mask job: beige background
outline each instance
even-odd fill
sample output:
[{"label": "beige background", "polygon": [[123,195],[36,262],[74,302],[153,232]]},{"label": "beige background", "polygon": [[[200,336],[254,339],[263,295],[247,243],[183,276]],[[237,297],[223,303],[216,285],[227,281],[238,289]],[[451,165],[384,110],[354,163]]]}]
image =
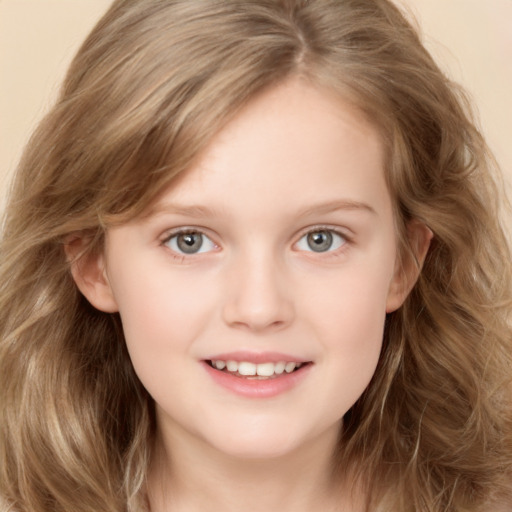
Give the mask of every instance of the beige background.
[{"label": "beige background", "polygon": [[[51,104],[67,66],[78,46],[96,21],[110,4],[112,0],[0,0],[0,208],[3,202],[8,179],[18,160],[23,146],[38,120]],[[427,46],[450,76],[465,85],[477,104],[483,130],[504,171],[507,181],[512,182],[512,0],[395,0],[405,6],[418,18]]]}]

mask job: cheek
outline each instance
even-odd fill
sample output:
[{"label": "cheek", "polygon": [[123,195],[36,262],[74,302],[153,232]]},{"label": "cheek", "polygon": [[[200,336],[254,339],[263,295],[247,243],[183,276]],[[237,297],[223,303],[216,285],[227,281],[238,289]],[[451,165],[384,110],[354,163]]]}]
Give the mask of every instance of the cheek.
[{"label": "cheek", "polygon": [[387,299],[393,272],[391,258],[389,262],[375,261],[368,259],[320,276],[316,275],[314,279],[308,280],[307,286],[302,288],[299,294],[302,298],[303,314],[315,318],[325,331],[325,338],[329,340],[333,337],[346,340],[352,340],[358,344],[371,343],[374,338],[381,333],[385,317]]},{"label": "cheek", "polygon": [[339,410],[344,414],[355,402],[367,387],[374,373],[381,352],[386,312],[386,301],[390,277],[388,273],[378,266],[361,265],[339,273],[325,280],[323,288],[315,287],[308,301],[304,302],[303,315],[307,320],[306,329],[312,330],[322,346],[325,362],[331,385],[330,393],[325,394],[337,401]]},{"label": "cheek", "polygon": [[159,273],[157,278],[149,272],[136,276],[132,274],[116,276],[116,282],[123,284],[116,289],[116,296],[128,350],[136,371],[143,382],[147,379],[158,375],[158,368],[170,365],[190,349],[193,342],[209,322],[214,301],[210,290],[203,288],[198,290],[196,285],[188,279],[182,279],[178,276],[167,276]]},{"label": "cheek", "polygon": [[[382,345],[385,319],[385,301],[368,294],[354,293],[350,297],[331,302],[324,310],[329,316],[330,320],[324,324],[325,330],[323,338],[326,346],[332,356],[332,364],[336,366],[336,372],[343,376],[344,386],[353,386],[361,394],[373,375],[379,358]],[[366,291],[371,293],[371,289]]]}]

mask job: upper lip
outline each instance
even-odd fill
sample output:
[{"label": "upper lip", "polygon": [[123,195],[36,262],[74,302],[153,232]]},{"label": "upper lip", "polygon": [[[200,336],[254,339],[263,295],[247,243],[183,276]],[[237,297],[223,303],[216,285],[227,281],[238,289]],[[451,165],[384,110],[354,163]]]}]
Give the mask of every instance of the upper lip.
[{"label": "upper lip", "polygon": [[206,358],[207,361],[215,361],[220,360],[225,361],[250,362],[255,364],[273,362],[271,363],[284,362],[291,362],[304,363],[312,361],[298,356],[276,352],[262,352],[240,351],[216,354]]}]

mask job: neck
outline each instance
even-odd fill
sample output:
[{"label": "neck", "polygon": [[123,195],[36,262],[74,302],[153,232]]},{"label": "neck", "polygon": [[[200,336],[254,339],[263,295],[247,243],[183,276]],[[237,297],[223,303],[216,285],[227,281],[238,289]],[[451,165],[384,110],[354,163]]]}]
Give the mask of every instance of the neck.
[{"label": "neck", "polygon": [[309,512],[319,510],[327,512],[356,510],[351,486],[341,483],[333,478],[332,455],[338,434],[333,430],[332,434],[314,439],[294,452],[274,458],[249,459],[219,452],[199,440],[187,438],[187,434],[158,437],[155,444],[155,454],[148,483],[149,494],[152,512],[191,512],[209,510],[213,512],[232,512],[250,508],[251,512],[278,510],[282,512]]}]

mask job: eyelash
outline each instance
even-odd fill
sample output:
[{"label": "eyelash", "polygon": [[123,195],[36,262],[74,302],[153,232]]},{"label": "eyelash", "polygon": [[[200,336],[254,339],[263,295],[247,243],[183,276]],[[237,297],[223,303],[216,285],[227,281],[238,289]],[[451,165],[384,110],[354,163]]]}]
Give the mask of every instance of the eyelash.
[{"label": "eyelash", "polygon": [[[161,241],[161,245],[167,247],[171,256],[180,262],[182,262],[187,258],[196,256],[205,252],[212,252],[210,251],[199,251],[201,252],[186,254],[188,253],[179,252],[169,246],[170,241],[175,238],[181,235],[185,235],[189,234],[200,235],[204,238],[206,238],[216,247],[218,247],[204,231],[199,228],[188,227],[186,228],[180,228],[168,233],[166,237]],[[200,247],[202,247],[203,241]]]},{"label": "eyelash", "polygon": [[329,249],[326,251],[316,251],[312,250],[303,252],[309,253],[311,255],[319,255],[323,258],[337,257],[344,253],[352,242],[352,239],[345,233],[333,227],[322,225],[318,225],[304,231],[300,236],[298,240],[294,245],[296,245],[303,239],[309,235],[316,233],[325,232],[343,239],[340,247],[333,249]]},{"label": "eyelash", "polygon": [[[353,240],[344,232],[329,226],[319,225],[312,227],[301,233],[298,239],[294,244],[295,246],[303,239],[309,235],[322,232],[326,232],[342,239],[341,246],[333,250],[329,249],[324,251],[305,250],[302,252],[319,255],[323,258],[337,257],[344,253]],[[181,262],[188,258],[196,256],[206,252],[213,252],[210,250],[187,254],[176,250],[169,247],[169,243],[172,239],[181,235],[193,234],[200,235],[209,240],[215,247],[219,246],[200,228],[187,227],[177,229],[168,234],[161,242],[161,245],[167,247],[172,257]]]}]

